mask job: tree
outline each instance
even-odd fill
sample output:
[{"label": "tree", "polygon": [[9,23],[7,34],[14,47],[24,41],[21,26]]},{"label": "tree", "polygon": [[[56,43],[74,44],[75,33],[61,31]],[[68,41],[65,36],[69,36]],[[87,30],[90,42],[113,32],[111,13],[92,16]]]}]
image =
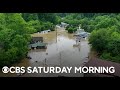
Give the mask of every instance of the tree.
[{"label": "tree", "polygon": [[105,29],[101,29],[99,30],[95,30],[91,33],[89,41],[90,45],[91,43],[93,48],[94,46],[94,49],[98,51],[100,53],[102,53],[106,48],[107,43],[108,45],[108,31]]},{"label": "tree", "polygon": [[22,13],[22,16],[24,20],[28,22],[28,21],[33,20],[38,20],[38,14],[36,13]]},{"label": "tree", "polygon": [[3,26],[0,31],[0,66],[9,65],[20,60],[25,57],[28,51],[28,45],[30,38],[31,38],[30,33],[33,33],[31,32],[35,30],[31,27],[33,26],[28,25],[26,21],[23,19],[21,14],[19,13],[3,13],[5,14],[0,14],[0,17],[2,17],[1,26]]},{"label": "tree", "polygon": [[57,24],[58,22],[58,20],[55,13],[38,13],[38,18],[39,20],[44,22],[48,22],[48,21],[54,24]]}]

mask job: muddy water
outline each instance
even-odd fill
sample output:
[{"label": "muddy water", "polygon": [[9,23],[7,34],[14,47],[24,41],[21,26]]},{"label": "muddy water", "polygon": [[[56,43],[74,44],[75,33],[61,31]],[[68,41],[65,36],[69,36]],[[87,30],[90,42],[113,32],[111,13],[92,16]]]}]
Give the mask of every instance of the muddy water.
[{"label": "muddy water", "polygon": [[[78,66],[83,66],[84,62],[86,62],[87,61],[86,56],[87,58],[90,50],[90,48],[88,44],[88,40],[86,39],[82,39],[81,42],[76,43],[76,40],[73,34],[68,34],[65,30],[60,28],[55,31],[43,34],[37,33],[36,33],[31,36],[39,36],[44,38],[44,42],[48,43],[47,45],[47,49],[42,49],[30,50],[28,54],[32,59],[28,60],[27,59],[23,60],[19,63],[14,65],[15,66],[26,66],[24,67],[33,66],[61,66],[59,67],[68,66],[76,67],[74,66],[80,67]],[[72,70],[70,74],[38,74],[25,74],[21,76],[24,77],[55,77],[59,76],[76,77],[81,77],[84,75],[80,73],[75,73]],[[4,75],[6,74],[0,74],[0,75],[9,76],[16,76],[16,74],[10,74]]]}]

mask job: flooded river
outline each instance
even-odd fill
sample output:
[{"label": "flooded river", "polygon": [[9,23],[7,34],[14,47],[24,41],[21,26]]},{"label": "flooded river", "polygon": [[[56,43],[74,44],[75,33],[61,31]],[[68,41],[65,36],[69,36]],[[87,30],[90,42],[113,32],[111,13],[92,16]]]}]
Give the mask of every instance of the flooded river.
[{"label": "flooded river", "polygon": [[[45,43],[47,43],[47,49],[42,49],[30,50],[28,54],[32,59],[25,59],[20,62],[20,63],[13,65],[16,66],[26,66],[24,67],[33,66],[57,66],[61,67],[66,66],[78,67],[83,66],[85,62],[87,62],[88,59],[85,58],[87,58],[90,51],[90,47],[87,39],[82,39],[81,42],[76,43],[76,39],[74,35],[73,37],[73,34],[70,34],[62,28],[60,28],[55,31],[49,32],[44,34],[38,33],[33,34],[32,36],[38,36],[43,37]],[[30,74],[26,73],[20,77],[56,77],[60,76],[71,77],[83,77],[83,74],[79,73],[74,73],[74,71],[70,71],[72,72],[68,74],[62,73],[64,74],[58,73],[60,74],[43,74],[45,73],[37,74]],[[0,73],[0,76],[16,76],[16,74],[6,74]]]}]

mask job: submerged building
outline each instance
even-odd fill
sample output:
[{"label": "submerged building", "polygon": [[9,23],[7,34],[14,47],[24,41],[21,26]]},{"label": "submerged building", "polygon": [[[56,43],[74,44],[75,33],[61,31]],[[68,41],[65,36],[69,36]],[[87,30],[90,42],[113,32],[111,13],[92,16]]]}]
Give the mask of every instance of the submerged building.
[{"label": "submerged building", "polygon": [[90,34],[90,33],[84,31],[84,29],[82,29],[79,27],[75,33],[74,36],[78,36],[82,38],[88,37]]},{"label": "submerged building", "polygon": [[47,43],[43,43],[43,37],[32,37],[31,41],[28,47],[30,48],[28,49],[46,49],[47,47]]},{"label": "submerged building", "polygon": [[30,44],[33,44],[39,42],[43,42],[43,37],[32,37]]},{"label": "submerged building", "polygon": [[35,43],[30,45],[31,49],[46,49],[47,47],[47,43],[39,42]]}]

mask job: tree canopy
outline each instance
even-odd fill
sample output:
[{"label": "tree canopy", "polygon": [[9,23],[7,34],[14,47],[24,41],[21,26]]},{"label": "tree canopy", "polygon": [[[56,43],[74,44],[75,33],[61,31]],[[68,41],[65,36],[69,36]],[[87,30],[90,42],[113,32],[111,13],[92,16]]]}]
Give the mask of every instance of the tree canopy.
[{"label": "tree canopy", "polygon": [[21,59],[26,57],[28,50],[28,45],[31,39],[31,34],[38,31],[40,32],[40,31],[48,29],[54,30],[54,26],[57,21],[57,17],[52,14],[48,14],[32,13],[0,13],[0,67],[6,65],[10,65],[16,62],[19,62]]}]

